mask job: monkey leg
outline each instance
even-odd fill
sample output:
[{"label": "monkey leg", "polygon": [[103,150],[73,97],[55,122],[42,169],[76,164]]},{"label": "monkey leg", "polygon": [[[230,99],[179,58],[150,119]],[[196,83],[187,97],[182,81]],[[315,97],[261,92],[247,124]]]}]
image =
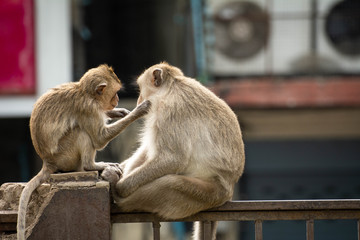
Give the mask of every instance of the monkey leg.
[{"label": "monkey leg", "polygon": [[82,166],[85,171],[101,171],[105,169],[108,165],[107,163],[101,162],[95,162],[96,150],[92,149],[91,147],[85,146],[82,148],[81,156]]},{"label": "monkey leg", "polygon": [[232,194],[223,187],[220,182],[214,178],[208,181],[192,177],[179,175],[166,175],[138,188],[133,194],[125,198],[115,199],[118,206],[124,211],[132,211],[136,210],[140,211],[153,212],[168,219],[180,219],[194,214],[200,211],[220,205],[231,199]]},{"label": "monkey leg", "polygon": [[77,143],[78,145],[78,149],[81,149],[81,154],[80,152],[81,158],[81,168],[86,171],[101,171],[105,169],[106,167],[110,166],[118,168],[121,171],[119,163],[101,162],[95,162],[96,151],[93,147],[91,139],[86,133],[79,133],[79,137]]}]

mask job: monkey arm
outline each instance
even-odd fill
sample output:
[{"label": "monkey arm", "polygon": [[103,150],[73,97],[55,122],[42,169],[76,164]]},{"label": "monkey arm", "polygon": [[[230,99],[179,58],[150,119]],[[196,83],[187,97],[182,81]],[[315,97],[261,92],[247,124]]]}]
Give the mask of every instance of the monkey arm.
[{"label": "monkey arm", "polygon": [[[130,195],[140,187],[155,180],[156,179],[169,174],[176,174],[183,171],[184,167],[187,165],[187,161],[183,158],[182,154],[178,154],[174,153],[170,154],[163,154],[166,152],[162,150],[162,154],[160,154],[153,160],[146,160],[143,164],[136,168],[131,172],[127,175],[124,175],[116,185],[117,192],[120,197],[126,197]],[[168,156],[166,158],[162,156]],[[169,159],[169,155],[171,159]]]},{"label": "monkey arm", "polygon": [[141,145],[131,157],[124,161],[120,164],[120,168],[123,170],[123,174],[124,176],[129,174],[131,171],[140,166],[146,161],[147,155],[146,151],[146,147],[145,145]]},{"label": "monkey arm", "polygon": [[[93,129],[93,132],[90,132],[89,134],[92,140],[93,144],[96,149],[101,149],[105,147],[108,143],[110,141],[114,138],[122,131],[133,122],[138,119],[145,115],[149,110],[151,106],[151,105],[150,101],[146,101],[141,104],[136,107],[136,108],[123,118],[115,122],[108,125],[104,124],[103,125],[96,128],[94,127],[88,129]],[[90,120],[88,124],[91,124]]]},{"label": "monkey arm", "polygon": [[114,138],[115,137],[129,125],[136,120],[140,118],[146,114],[149,110],[151,106],[151,105],[150,101],[146,101],[139,105],[132,111],[126,116],[122,119],[119,120],[114,123],[108,125],[103,129],[102,136],[104,139],[104,141],[108,142]]}]

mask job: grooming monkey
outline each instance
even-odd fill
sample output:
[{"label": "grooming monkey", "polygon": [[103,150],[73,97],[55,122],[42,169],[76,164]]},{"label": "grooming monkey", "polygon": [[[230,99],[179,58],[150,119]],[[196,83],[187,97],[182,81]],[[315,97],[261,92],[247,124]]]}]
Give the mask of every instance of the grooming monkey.
[{"label": "grooming monkey", "polygon": [[[241,130],[236,116],[227,104],[196,80],[184,76],[181,70],[163,62],[147,69],[137,80],[140,90],[138,104],[149,99],[151,103],[151,108],[146,116],[140,146],[132,156],[121,164],[122,173],[117,169],[109,167],[104,170],[102,176],[110,181],[115,201],[123,211],[131,211],[135,210],[153,212],[167,219],[180,219],[194,214],[200,211],[221,205],[232,198],[234,186],[243,172],[245,157]],[[202,236],[201,228],[196,227],[195,234],[197,238]],[[212,224],[213,239],[216,232],[216,224]]]},{"label": "grooming monkey", "polygon": [[[18,240],[25,240],[25,224],[26,210],[31,194],[38,186],[49,178],[50,174],[59,171],[73,171],[102,170],[107,166],[118,167],[116,163],[95,162],[96,151],[102,149],[125,128],[134,121],[144,115],[150,107],[150,102],[145,102],[139,105],[131,112],[123,108],[116,108],[119,99],[117,93],[121,87],[121,83],[112,69],[112,68],[104,64],[96,68],[91,69],[84,74],[79,82],[63,84],[50,90],[39,98],[35,104],[30,119],[30,129],[32,141],[35,149],[38,154],[43,161],[43,165],[41,171],[32,179],[28,182],[21,195],[19,206],[17,233]],[[123,118],[111,124],[107,124],[107,116],[115,118]]]}]

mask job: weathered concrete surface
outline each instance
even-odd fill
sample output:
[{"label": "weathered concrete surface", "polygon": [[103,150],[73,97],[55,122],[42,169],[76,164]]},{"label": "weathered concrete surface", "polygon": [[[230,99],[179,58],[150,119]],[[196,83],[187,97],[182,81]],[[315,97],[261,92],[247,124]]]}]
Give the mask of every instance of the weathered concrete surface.
[{"label": "weathered concrete surface", "polygon": [[[0,211],[7,211],[11,210],[17,212],[18,208],[19,201],[21,193],[26,184],[24,183],[5,183],[0,186]],[[27,223],[32,223],[36,216],[39,211],[39,208],[42,204],[47,195],[50,191],[50,184],[43,184],[36,189],[33,193],[29,202],[26,220]],[[11,234],[12,232],[16,232],[16,222],[6,223],[6,226],[3,226],[3,222],[1,229],[7,232],[0,233],[0,239],[16,239],[16,234]]]},{"label": "weathered concrete surface", "polygon": [[24,183],[4,183],[4,184],[0,186],[0,210],[17,210],[20,196],[21,192],[25,185]]},{"label": "weathered concrete surface", "polygon": [[[49,183],[43,184],[33,193],[28,208],[27,221],[27,235],[28,239],[62,239],[110,239],[111,224],[110,221],[110,204],[109,183],[98,179],[98,172],[83,172],[79,173],[53,174],[50,179]],[[0,188],[0,210],[17,210],[19,198],[22,190],[25,184],[21,183],[5,183]],[[9,236],[2,235],[0,239],[14,239]]]}]

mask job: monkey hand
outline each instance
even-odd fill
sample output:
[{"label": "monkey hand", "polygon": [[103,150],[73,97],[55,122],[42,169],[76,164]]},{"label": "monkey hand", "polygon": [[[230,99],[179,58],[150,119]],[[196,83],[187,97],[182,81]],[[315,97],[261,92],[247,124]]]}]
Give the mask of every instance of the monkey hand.
[{"label": "monkey hand", "polygon": [[108,181],[112,184],[115,184],[120,180],[122,173],[121,169],[117,166],[109,165],[102,171],[101,176],[104,180]]},{"label": "monkey hand", "polygon": [[137,105],[137,107],[132,111],[135,111],[140,115],[142,116],[149,112],[149,111],[151,107],[151,102],[148,100],[144,101],[141,104]]},{"label": "monkey hand", "polygon": [[130,112],[130,111],[124,108],[113,108],[115,109],[111,110],[105,112],[108,117],[113,118],[122,118],[129,114]]}]

